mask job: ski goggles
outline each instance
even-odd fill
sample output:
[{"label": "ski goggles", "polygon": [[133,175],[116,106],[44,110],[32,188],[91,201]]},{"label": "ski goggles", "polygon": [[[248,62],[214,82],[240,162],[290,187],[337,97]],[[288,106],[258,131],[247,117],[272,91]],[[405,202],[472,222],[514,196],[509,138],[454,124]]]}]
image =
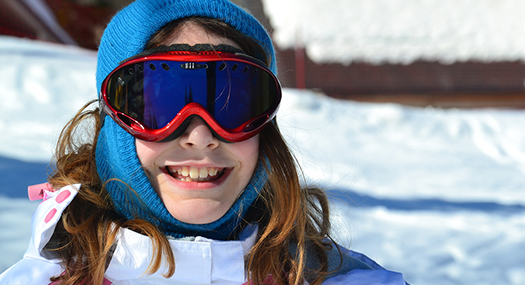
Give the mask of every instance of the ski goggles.
[{"label": "ski goggles", "polygon": [[281,89],[279,81],[263,63],[246,55],[228,53],[217,51],[168,51],[131,59],[123,63],[110,73],[102,83],[101,96],[101,104],[104,111],[125,130],[138,139],[156,142],[173,140],[183,133],[194,116],[199,116],[206,122],[215,136],[224,141],[235,142],[246,140],[258,134],[276,115],[281,98]]}]

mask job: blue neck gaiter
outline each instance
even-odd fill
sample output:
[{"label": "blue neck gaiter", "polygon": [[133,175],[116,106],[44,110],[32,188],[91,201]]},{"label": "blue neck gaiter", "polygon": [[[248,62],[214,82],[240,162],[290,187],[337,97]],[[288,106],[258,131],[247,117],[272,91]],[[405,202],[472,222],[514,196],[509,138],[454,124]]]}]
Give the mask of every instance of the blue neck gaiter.
[{"label": "blue neck gaiter", "polygon": [[236,239],[244,218],[250,207],[257,198],[268,178],[268,174],[262,161],[259,162],[250,182],[244,191],[224,216],[213,222],[206,224],[190,224],[179,221],[170,214],[151,184],[142,167],[137,155],[135,144],[135,138],[125,131],[107,116],[99,135],[96,150],[96,163],[99,176],[111,198],[116,211],[126,219],[143,219],[158,227],[164,234],[177,238],[192,236],[201,236],[218,240]]}]

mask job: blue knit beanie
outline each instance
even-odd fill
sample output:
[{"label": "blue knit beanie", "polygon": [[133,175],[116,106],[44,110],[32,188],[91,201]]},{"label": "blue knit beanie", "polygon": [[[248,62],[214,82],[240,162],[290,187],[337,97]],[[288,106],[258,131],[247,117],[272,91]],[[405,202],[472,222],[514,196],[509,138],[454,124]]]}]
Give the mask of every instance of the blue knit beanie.
[{"label": "blue knit beanie", "polygon": [[[265,165],[266,161],[260,161],[249,184],[238,199],[225,215],[218,220],[204,225],[187,224],[177,220],[170,214],[151,185],[138,159],[135,144],[135,138],[115,123],[110,117],[106,116],[104,124],[99,135],[96,151],[96,161],[98,173],[107,190],[118,213],[128,219],[144,219],[159,227],[165,234],[176,237],[194,236],[198,235],[221,240],[232,238],[250,207],[255,201],[268,178]],[[99,92],[103,80],[122,61],[143,51],[146,44],[154,33],[170,22],[187,17],[197,16],[220,19],[245,35],[254,39],[265,50],[270,61],[270,70],[276,74],[275,52],[269,36],[259,22],[252,16],[239,7],[226,0],[137,0],[122,10],[111,20],[103,34],[98,53],[96,80]]]},{"label": "blue knit beanie", "polygon": [[269,69],[275,74],[277,70],[274,50],[272,42],[268,34],[260,23],[251,15],[239,7],[227,0],[137,0],[118,13],[108,25],[102,37],[98,52],[96,80],[99,92],[103,79],[114,69],[118,66],[121,61],[142,52],[153,34],[167,24],[175,20],[193,16],[197,16],[220,19],[245,35],[255,40],[265,50],[270,61]]}]

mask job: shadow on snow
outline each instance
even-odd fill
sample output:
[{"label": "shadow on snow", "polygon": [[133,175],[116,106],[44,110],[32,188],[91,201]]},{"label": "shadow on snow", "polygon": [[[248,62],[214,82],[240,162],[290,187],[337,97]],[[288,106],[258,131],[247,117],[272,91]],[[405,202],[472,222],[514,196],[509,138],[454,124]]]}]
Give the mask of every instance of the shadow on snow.
[{"label": "shadow on snow", "polygon": [[435,198],[431,199],[416,199],[405,200],[389,198],[378,198],[371,196],[361,194],[351,190],[333,189],[329,189],[325,191],[333,203],[339,201],[345,203],[351,207],[365,208],[382,207],[392,210],[411,211],[438,211],[445,212],[468,211],[474,211],[499,214],[519,214],[525,212],[525,206],[517,204],[513,205],[507,205],[494,202],[475,202],[469,201],[465,202],[455,201],[449,201],[442,199]]},{"label": "shadow on snow", "polygon": [[30,162],[26,162],[6,157],[0,156],[0,195],[6,196],[12,198],[28,198],[27,187],[31,185],[42,183],[47,181],[47,174],[52,171],[48,163]]}]

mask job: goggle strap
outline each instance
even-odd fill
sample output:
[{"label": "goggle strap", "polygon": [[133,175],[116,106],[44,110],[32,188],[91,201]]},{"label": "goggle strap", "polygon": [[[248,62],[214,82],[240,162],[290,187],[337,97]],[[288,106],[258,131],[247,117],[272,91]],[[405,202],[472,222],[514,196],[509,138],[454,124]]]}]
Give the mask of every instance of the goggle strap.
[{"label": "goggle strap", "polygon": [[[99,115],[100,123],[101,128],[104,125],[106,116],[107,115],[102,104],[103,103],[99,103],[99,107],[100,111]],[[103,99],[99,99],[99,101],[101,100]],[[102,97],[101,95],[100,97]]]},{"label": "goggle strap", "polygon": [[[247,55],[241,50],[232,46],[223,44],[218,45],[204,44],[197,44],[192,46],[188,44],[175,44],[171,45],[161,45],[157,47],[147,50],[136,55],[126,59],[121,62],[121,64],[135,58],[139,58],[148,56],[153,54],[160,53],[164,53],[183,54],[186,52],[219,53],[229,53],[237,55],[244,56],[254,59],[262,63],[262,61]],[[263,65],[266,66],[266,64]]]}]

